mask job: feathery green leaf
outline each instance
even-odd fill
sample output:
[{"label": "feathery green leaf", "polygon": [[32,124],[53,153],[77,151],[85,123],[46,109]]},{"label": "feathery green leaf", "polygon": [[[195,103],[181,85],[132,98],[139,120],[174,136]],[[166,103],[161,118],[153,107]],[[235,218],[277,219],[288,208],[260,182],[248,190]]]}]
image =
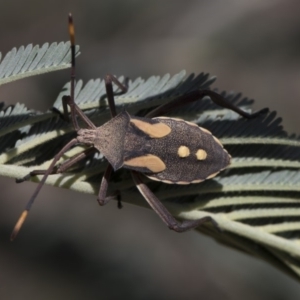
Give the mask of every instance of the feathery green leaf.
[{"label": "feathery green leaf", "polygon": [[[245,120],[233,112],[218,107],[210,101],[208,96],[201,101],[194,103],[175,111],[170,115],[192,121],[209,130],[219,138],[233,158],[231,166],[216,177],[203,183],[184,186],[163,184],[146,179],[150,187],[175,216],[186,219],[194,219],[209,215],[217,221],[223,232],[218,232],[209,224],[202,226],[198,230],[213,237],[220,242],[266,260],[290,275],[299,279],[300,249],[300,141],[298,137],[286,133],[282,127],[281,120],[274,112],[249,120]],[[1,110],[0,117],[0,175],[18,178],[24,176],[32,169],[45,169],[62,146],[74,136],[74,131],[70,125],[60,119],[58,115],[51,112],[41,114],[28,110],[23,104]],[[208,74],[192,75],[185,78],[186,73],[182,72],[174,76],[166,75],[162,77],[154,76],[146,80],[140,78],[129,82],[129,92],[123,95],[115,87],[117,110],[125,108],[131,113],[141,115],[150,108],[169,101],[180,95],[196,89],[208,88],[215,78],[209,78]],[[101,178],[106,166],[106,161],[100,153],[80,163],[65,175],[51,175],[46,183],[82,192],[97,194]],[[76,101],[95,124],[100,125],[109,119],[104,82],[98,79],[89,81],[84,87],[80,80],[76,86]],[[123,201],[146,206],[145,202],[134,186],[128,171],[120,170],[114,174],[109,191],[121,190]],[[228,100],[246,110],[251,111],[252,100],[242,98],[240,94],[223,94]],[[69,94],[69,84],[66,84],[53,106],[62,111],[61,100],[62,95]],[[80,145],[65,153],[64,160],[84,150]],[[36,176],[32,181],[38,181],[42,177]]]},{"label": "feathery green leaf", "polygon": [[[58,44],[55,42],[50,45],[46,43],[41,46],[37,45],[33,47],[32,43],[26,46],[27,47],[21,46],[18,50],[14,48],[6,54],[0,65],[0,85],[31,76],[37,75],[50,72],[64,69],[70,67],[70,42],[61,42]],[[79,48],[77,45],[76,50],[76,55],[79,55]],[[2,56],[0,52],[0,62]]]}]

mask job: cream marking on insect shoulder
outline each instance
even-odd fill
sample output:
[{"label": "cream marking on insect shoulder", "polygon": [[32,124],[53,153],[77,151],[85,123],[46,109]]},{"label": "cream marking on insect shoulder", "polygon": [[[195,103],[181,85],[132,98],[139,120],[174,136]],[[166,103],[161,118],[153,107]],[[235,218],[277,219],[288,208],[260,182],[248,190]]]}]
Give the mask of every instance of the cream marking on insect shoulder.
[{"label": "cream marking on insect shoulder", "polygon": [[165,124],[164,123],[160,123],[152,124],[139,120],[135,119],[131,119],[130,122],[131,122],[138,128],[142,131],[147,134],[152,138],[161,138],[167,135],[171,132],[171,128]]},{"label": "cream marking on insect shoulder", "polygon": [[150,154],[151,155],[147,155],[134,158],[128,160],[124,162],[125,167],[126,166],[139,167],[144,167],[148,168],[151,172],[156,173],[161,172],[166,169],[166,166],[162,160],[158,157]]}]

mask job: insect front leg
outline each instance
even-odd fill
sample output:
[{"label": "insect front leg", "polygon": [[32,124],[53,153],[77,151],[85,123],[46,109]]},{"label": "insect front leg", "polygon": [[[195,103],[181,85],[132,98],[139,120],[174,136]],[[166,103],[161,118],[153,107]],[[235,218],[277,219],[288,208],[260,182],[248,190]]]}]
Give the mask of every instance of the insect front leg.
[{"label": "insect front leg", "polygon": [[107,97],[111,115],[112,118],[116,116],[117,114],[115,104],[115,102],[113,90],[112,83],[116,84],[122,91],[124,93],[126,93],[128,89],[127,86],[126,86],[119,81],[116,77],[110,74],[107,74],[105,78],[105,84]]},{"label": "insect front leg", "polygon": [[[65,162],[64,162],[60,165],[54,168],[53,169],[49,175],[56,174],[64,173],[64,172],[78,162],[93,154],[97,151],[95,148],[89,148],[79,153]],[[34,170],[22,178],[18,179],[16,179],[16,183],[21,183],[28,180],[32,177],[36,176],[37,175],[43,175],[48,171],[46,170]]]},{"label": "insect front leg", "polygon": [[[71,115],[73,126],[76,131],[80,130],[76,117],[77,116],[86,124],[88,128],[95,129],[97,128],[93,123],[84,113],[75,102],[74,98],[74,91],[70,96],[66,96],[66,95],[62,97],[63,110],[63,114],[53,107],[52,110],[60,115],[64,120],[69,121],[68,110],[68,105],[71,110]],[[105,84],[107,97],[112,118],[116,116],[117,114],[116,110],[114,97],[112,83],[116,84],[120,88],[123,93],[127,92],[127,87],[120,82],[117,78],[112,75],[108,74],[105,78]]]},{"label": "insect front leg", "polygon": [[186,220],[181,222],[177,221],[161,202],[153,193],[146,184],[144,184],[139,173],[132,171],[131,173],[134,181],[138,189],[142,195],[151,207],[159,216],[162,220],[170,229],[180,233],[188,230],[193,229],[207,222],[211,222],[214,227],[219,231],[221,231],[216,221],[212,217],[208,216],[202,218],[197,220]]},{"label": "insect front leg", "polygon": [[108,184],[110,180],[111,175],[113,170],[112,166],[109,164],[106,169],[102,179],[98,195],[97,200],[99,204],[99,205],[103,206],[107,204],[109,201],[117,198],[118,202],[118,208],[120,209],[122,208],[121,197],[120,193],[118,190],[113,193],[112,195],[108,196],[107,197]]}]

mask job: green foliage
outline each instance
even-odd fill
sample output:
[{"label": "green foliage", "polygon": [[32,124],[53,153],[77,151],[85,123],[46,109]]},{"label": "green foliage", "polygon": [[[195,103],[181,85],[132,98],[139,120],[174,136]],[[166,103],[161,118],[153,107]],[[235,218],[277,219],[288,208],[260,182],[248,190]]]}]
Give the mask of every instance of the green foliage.
[{"label": "green foliage", "polygon": [[[14,48],[6,54],[0,65],[0,85],[31,76],[37,75],[58,70],[61,70],[70,67],[70,42],[61,42],[60,44],[53,43],[49,46],[47,42],[41,47],[38,45],[34,46],[30,44],[25,47],[21,46],[18,50]],[[0,51],[0,61],[2,56]],[[77,47],[77,56],[79,53]]]},{"label": "green foliage", "polygon": [[[213,237],[220,242],[266,260],[294,277],[299,278],[300,248],[300,158],[300,141],[298,137],[288,135],[281,126],[281,119],[273,112],[255,119],[245,120],[233,112],[216,106],[206,97],[201,101],[174,111],[170,115],[192,121],[209,130],[219,138],[233,158],[231,166],[216,177],[199,184],[183,186],[166,184],[146,180],[151,188],[175,216],[186,219],[196,219],[210,214],[219,224],[223,232],[217,232],[208,224],[198,230]],[[23,103],[5,109],[2,103],[0,115],[0,175],[18,178],[26,175],[30,170],[47,168],[55,154],[74,134],[71,125],[61,120],[57,113],[50,111],[41,114],[27,109]],[[178,96],[196,89],[208,88],[215,79],[206,74],[185,76],[185,71],[175,75],[153,76],[146,80],[140,78],[129,82],[129,91],[124,95],[115,87],[117,110],[125,109],[134,114],[140,115],[146,110],[159,104],[165,103]],[[28,76],[56,70],[69,66],[69,56],[65,53],[69,45],[61,43],[43,50],[47,55],[34,64],[39,54],[33,57],[32,46],[12,51],[8,59],[3,61],[0,67],[0,84]],[[73,167],[67,174],[50,176],[46,183],[80,192],[97,194],[101,179],[107,163],[100,153]],[[76,86],[76,103],[99,126],[108,120],[109,116],[103,79],[90,80],[84,87],[80,80]],[[134,186],[128,171],[120,170],[114,174],[109,191],[120,190],[123,201],[145,206],[145,202]],[[225,97],[245,110],[250,111],[253,101],[239,95],[223,93]],[[62,111],[61,96],[69,93],[69,84],[66,84],[53,106]],[[83,146],[78,146],[65,153],[63,161],[83,150]],[[33,180],[38,181],[42,178],[37,176]]]}]

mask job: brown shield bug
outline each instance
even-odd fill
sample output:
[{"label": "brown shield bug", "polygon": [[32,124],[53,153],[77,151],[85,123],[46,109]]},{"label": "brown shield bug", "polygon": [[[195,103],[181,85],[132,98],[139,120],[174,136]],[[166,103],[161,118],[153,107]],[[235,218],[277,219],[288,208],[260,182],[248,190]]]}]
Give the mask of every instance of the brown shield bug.
[{"label": "brown shield bug", "polygon": [[[97,199],[100,205],[105,205],[111,198],[121,198],[118,192],[112,196],[107,196],[108,185],[112,172],[122,168],[130,169],[135,184],[142,195],[152,208],[169,228],[178,232],[182,232],[197,227],[205,222],[212,222],[214,226],[218,228],[216,222],[209,216],[196,220],[177,221],[147,186],[143,181],[141,173],[153,180],[159,181],[169,184],[193,184],[212,178],[229,165],[231,157],[218,139],[207,130],[193,123],[178,119],[161,116],[170,111],[195,101],[201,100],[205,96],[209,96],[213,102],[222,107],[230,109],[246,118],[253,118],[262,113],[267,113],[267,108],[250,115],[228,101],[216,92],[209,90],[194,90],[152,110],[143,117],[132,116],[126,111],[117,114],[115,104],[112,83],[116,84],[124,93],[128,89],[112,75],[107,75],[105,79],[107,97],[111,115],[111,120],[97,128],[77,105],[74,98],[75,74],[75,37],[72,16],[69,14],[69,31],[71,43],[72,62],[71,75],[71,95],[63,97],[64,118],[68,120],[68,107],[70,107],[72,121],[77,137],[68,142],[55,156],[51,164],[47,170],[35,170],[23,178],[19,182],[26,180],[35,175],[44,175],[19,219],[11,235],[11,241],[15,238],[21,227],[36,197],[49,175],[64,172],[73,165],[98,150],[105,156],[109,163],[102,179]],[[84,144],[90,147],[56,167],[57,162],[65,152],[76,144]],[[85,130],[79,127],[77,118],[81,119],[86,126]]]}]

